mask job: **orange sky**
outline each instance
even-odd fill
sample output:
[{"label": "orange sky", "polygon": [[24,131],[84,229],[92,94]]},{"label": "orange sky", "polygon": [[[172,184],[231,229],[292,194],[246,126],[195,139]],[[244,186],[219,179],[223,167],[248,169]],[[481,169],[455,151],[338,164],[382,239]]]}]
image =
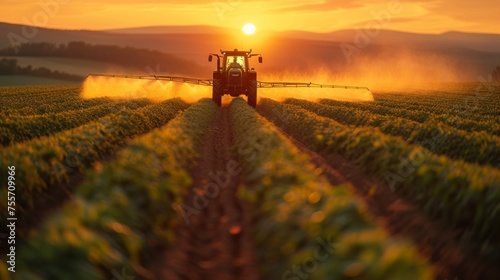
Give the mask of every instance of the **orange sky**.
[{"label": "orange sky", "polygon": [[[352,28],[364,28],[367,24],[374,26],[377,13],[390,15],[390,20],[382,20],[379,25],[386,29],[423,33],[440,33],[452,30],[456,31],[490,33],[500,33],[500,0],[454,0],[381,1],[377,0],[349,1],[343,0],[276,0],[272,1],[256,0],[197,0],[191,1],[169,0],[8,0],[1,0],[0,21],[23,24],[24,23],[51,28],[84,29],[93,29],[97,30],[130,27],[161,25],[211,25],[225,27],[240,27],[247,22],[252,22],[260,29],[279,30],[299,30],[323,32]],[[41,3],[47,3],[44,8]]]}]

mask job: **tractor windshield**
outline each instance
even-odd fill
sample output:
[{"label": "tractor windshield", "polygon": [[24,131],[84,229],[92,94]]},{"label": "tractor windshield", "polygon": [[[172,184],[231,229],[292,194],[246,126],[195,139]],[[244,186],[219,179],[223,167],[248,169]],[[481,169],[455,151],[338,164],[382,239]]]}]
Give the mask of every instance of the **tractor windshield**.
[{"label": "tractor windshield", "polygon": [[233,68],[239,68],[241,67],[243,71],[246,67],[245,62],[245,57],[243,56],[227,56],[226,65],[226,69]]}]

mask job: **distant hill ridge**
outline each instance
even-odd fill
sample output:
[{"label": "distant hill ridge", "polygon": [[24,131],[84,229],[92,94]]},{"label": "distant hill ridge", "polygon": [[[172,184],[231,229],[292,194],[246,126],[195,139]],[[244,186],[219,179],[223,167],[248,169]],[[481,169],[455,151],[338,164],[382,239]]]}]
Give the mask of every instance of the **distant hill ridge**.
[{"label": "distant hill ridge", "polygon": [[[214,63],[208,63],[207,58],[208,53],[216,52],[220,49],[251,48],[265,57],[263,64],[253,64],[261,73],[286,71],[312,72],[325,67],[333,73],[343,73],[347,71],[363,77],[371,73],[387,73],[392,71],[396,76],[403,70],[407,70],[407,75],[412,75],[411,71],[432,77],[444,72],[439,69],[452,70],[449,75],[442,75],[443,79],[477,80],[479,76],[488,76],[500,63],[500,34],[467,33],[452,31],[441,34],[420,34],[388,30],[382,30],[374,36],[369,36],[362,30],[343,30],[326,33],[318,33],[302,31],[260,32],[255,38],[265,33],[266,38],[253,40],[254,37],[243,37],[238,29],[229,29],[211,26],[161,26],[139,27],[95,31],[85,30],[64,30],[44,28],[37,28],[0,22],[0,50],[12,45],[11,38],[16,38],[32,43],[46,42],[54,44],[66,44],[77,41],[95,45],[109,45],[154,50],[177,57],[207,69],[214,69]],[[36,33],[28,39],[24,37],[27,30]],[[163,68],[177,69],[177,65],[159,65]],[[147,64],[154,69],[157,64],[154,59]],[[356,45],[361,40],[367,40],[367,44]],[[203,70],[206,75],[210,75],[210,70]],[[405,68],[393,70],[398,65]],[[367,71],[366,63],[370,63],[370,67]]]},{"label": "distant hill ridge", "polygon": [[[455,31],[451,31],[440,34],[434,34],[414,33],[382,29],[374,39],[381,43],[388,44],[398,43],[459,44],[481,50],[500,51],[500,34],[478,33],[470,33]],[[230,32],[234,32],[235,29],[203,25],[193,25],[189,26],[153,26],[135,27],[114,29],[92,30],[62,29],[56,29],[36,27],[40,30],[40,35],[45,36],[49,33],[58,33],[67,35],[70,33],[79,33],[83,36],[101,36],[105,34],[136,35],[181,34],[224,34]],[[321,33],[295,30],[276,32],[271,32],[274,36],[323,41],[334,41],[341,42],[352,41],[353,37],[364,29],[356,30],[346,29],[325,33]],[[5,38],[4,36],[11,32],[22,34],[23,25],[0,22],[0,35]]]}]

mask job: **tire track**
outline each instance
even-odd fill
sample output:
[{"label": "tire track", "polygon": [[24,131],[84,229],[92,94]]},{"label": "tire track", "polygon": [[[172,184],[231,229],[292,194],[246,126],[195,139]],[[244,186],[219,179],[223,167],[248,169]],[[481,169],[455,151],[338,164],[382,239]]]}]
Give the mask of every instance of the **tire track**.
[{"label": "tire track", "polygon": [[231,176],[227,166],[232,159],[230,149],[233,141],[228,108],[219,108],[215,120],[207,136],[206,144],[202,152],[199,164],[191,173],[194,180],[191,189],[184,202],[184,220],[175,231],[175,240],[171,247],[161,253],[151,268],[156,279],[182,280],[215,279],[219,280],[240,279],[259,279],[256,266],[250,236],[250,223],[247,215],[247,206],[239,200],[236,193],[241,180],[240,176]]}]

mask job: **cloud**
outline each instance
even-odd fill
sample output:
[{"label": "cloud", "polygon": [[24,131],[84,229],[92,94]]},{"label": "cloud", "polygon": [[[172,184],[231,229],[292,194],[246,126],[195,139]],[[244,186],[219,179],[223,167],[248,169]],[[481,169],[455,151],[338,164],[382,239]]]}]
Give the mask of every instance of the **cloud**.
[{"label": "cloud", "polygon": [[496,0],[482,0],[478,1],[460,0],[456,0],[452,2],[448,1],[440,1],[437,3],[430,3],[427,5],[431,13],[439,15],[446,15],[457,20],[472,22],[494,21],[498,22],[500,7],[500,1]]},{"label": "cloud", "polygon": [[329,1],[297,1],[291,5],[289,0],[285,5],[278,6],[273,10],[276,12],[285,12],[298,11],[302,12],[313,11],[328,11],[342,9],[350,9],[365,6],[357,1],[327,0]]}]

